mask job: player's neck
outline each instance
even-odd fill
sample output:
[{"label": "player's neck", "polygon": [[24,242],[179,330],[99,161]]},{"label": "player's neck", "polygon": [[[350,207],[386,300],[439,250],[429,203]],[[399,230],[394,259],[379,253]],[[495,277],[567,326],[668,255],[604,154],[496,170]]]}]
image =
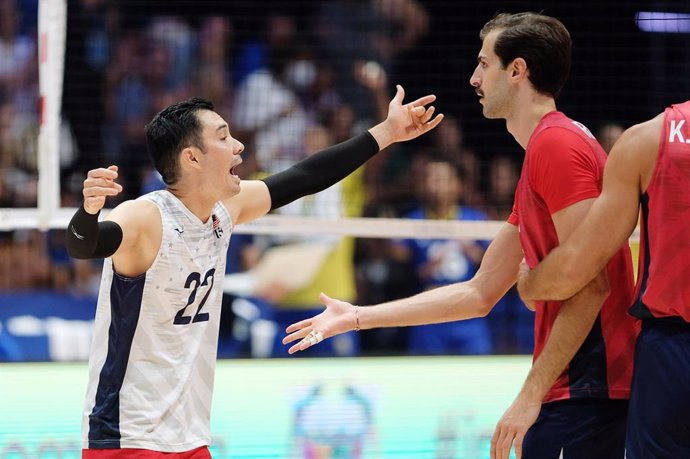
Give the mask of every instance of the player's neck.
[{"label": "player's neck", "polygon": [[181,187],[170,186],[166,189],[180,200],[188,210],[196,216],[201,222],[206,223],[211,215],[215,201],[208,199],[203,199],[203,198],[198,191],[194,191],[190,192]]},{"label": "player's neck", "polygon": [[526,149],[527,145],[532,134],[543,117],[547,114],[556,110],[555,100],[551,97],[531,91],[525,94],[524,100],[517,99],[512,115],[506,119],[507,129],[513,136],[523,149]]}]

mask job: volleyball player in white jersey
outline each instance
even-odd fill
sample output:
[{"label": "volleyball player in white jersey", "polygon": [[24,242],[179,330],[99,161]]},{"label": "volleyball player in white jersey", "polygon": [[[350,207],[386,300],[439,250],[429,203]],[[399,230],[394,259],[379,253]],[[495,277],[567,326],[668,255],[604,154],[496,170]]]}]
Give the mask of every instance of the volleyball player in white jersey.
[{"label": "volleyball player in white jersey", "polygon": [[395,142],[413,139],[439,125],[444,115],[434,117],[433,96],[426,96],[403,106],[404,91],[399,85],[386,120],[360,135],[325,150],[263,181],[242,181],[234,172],[244,146],[230,135],[229,126],[207,100],[193,99],[172,105],[156,115],[146,127],[147,144],[153,162],[168,188],[119,204],[100,224],[97,217],[107,198],[121,192],[116,166],[90,170],[83,186],[84,203],[71,220],[67,230],[67,248],[74,258],[105,258],[89,365],[89,380],[83,416],[83,458],[210,458],[210,417],[225,259],[233,226],[257,218],[300,197],[323,190],[348,175],[378,151]]}]

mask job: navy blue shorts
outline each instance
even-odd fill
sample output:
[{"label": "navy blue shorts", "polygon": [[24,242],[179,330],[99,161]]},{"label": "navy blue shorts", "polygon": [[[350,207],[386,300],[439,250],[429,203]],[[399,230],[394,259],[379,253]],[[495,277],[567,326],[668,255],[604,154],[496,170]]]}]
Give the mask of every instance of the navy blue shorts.
[{"label": "navy blue shorts", "polygon": [[574,399],[547,403],[543,405],[538,419],[528,431],[523,442],[523,459],[623,459],[628,405],[628,400],[593,399]]},{"label": "navy blue shorts", "polygon": [[690,325],[678,319],[645,320],[636,345],[626,447],[628,459],[667,459],[690,458]]}]

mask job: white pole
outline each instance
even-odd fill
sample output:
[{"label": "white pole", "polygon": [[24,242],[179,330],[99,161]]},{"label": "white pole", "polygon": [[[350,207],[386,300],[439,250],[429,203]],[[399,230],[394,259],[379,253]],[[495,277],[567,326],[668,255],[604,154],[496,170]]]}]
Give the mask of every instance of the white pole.
[{"label": "white pole", "polygon": [[39,85],[40,99],[40,126],[38,142],[38,210],[39,216],[38,227],[43,230],[49,229],[51,220],[60,206],[60,131],[65,49],[67,5],[65,0],[40,0],[38,14]]}]

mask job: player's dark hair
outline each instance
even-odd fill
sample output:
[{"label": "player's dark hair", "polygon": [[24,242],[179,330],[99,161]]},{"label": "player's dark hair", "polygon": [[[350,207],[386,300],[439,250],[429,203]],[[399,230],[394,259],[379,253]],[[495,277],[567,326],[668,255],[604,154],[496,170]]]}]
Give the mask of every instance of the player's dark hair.
[{"label": "player's dark hair", "polygon": [[557,98],[569,75],[571,64],[571,52],[572,44],[570,34],[563,24],[555,18],[532,12],[514,14],[502,13],[495,16],[483,26],[480,32],[481,41],[491,32],[495,30],[501,30],[496,39],[494,46],[494,52],[499,57],[504,68],[516,58],[523,58],[527,64],[529,72],[529,79],[537,92],[550,95]]},{"label": "player's dark hair", "polygon": [[214,106],[210,101],[199,98],[193,98],[188,100],[173,104],[159,112],[145,127],[148,151],[154,166],[161,175],[164,182],[169,185],[175,183],[179,177],[179,154],[182,149],[193,146],[205,151],[201,135],[202,127],[197,114],[199,110],[214,110]]}]

